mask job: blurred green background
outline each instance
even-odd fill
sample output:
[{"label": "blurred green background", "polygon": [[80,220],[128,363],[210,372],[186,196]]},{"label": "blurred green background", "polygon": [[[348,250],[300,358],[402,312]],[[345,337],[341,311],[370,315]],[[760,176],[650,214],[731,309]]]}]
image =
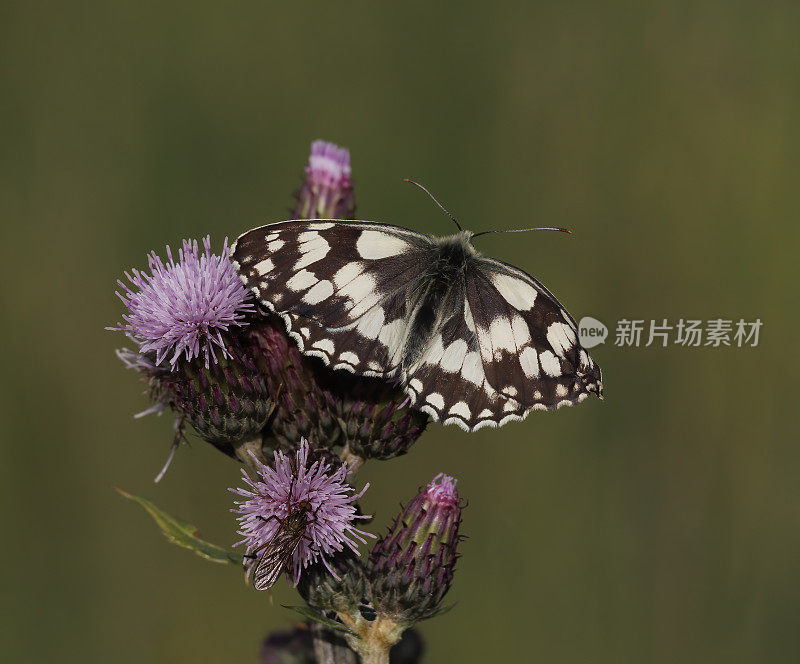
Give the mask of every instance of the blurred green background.
[{"label": "blurred green background", "polygon": [[430,662],[795,662],[800,648],[800,451],[798,447],[797,271],[800,156],[800,8],[796,2],[734,2],[416,3],[6,2],[0,10],[0,199],[2,203],[2,455],[0,469],[3,541],[0,660],[11,662],[254,662],[261,637],[296,618],[278,604],[299,602],[294,591],[280,583],[274,602],[244,586],[236,570],[215,566],[166,543],[145,514],[109,489],[117,484],[199,524],[207,538],[223,544],[234,542],[230,487],[237,483],[238,466],[199,440],[180,451],[164,482],[152,484],[171,441],[171,418],[131,419],[146,406],[141,385],[112,353],[125,339],[102,328],[121,318],[114,282],[130,266],[145,266],[145,252],[210,232],[218,249],[224,237],[287,216],[313,138],[326,138],[352,151],[359,216],[441,234],[452,232],[449,221],[402,177],[422,180],[472,230],[551,224],[573,228],[575,237],[547,234],[483,238],[479,248],[529,270],[551,288],[577,318],[591,314],[612,327],[618,319],[761,318],[764,322],[759,348],[617,348],[611,342],[592,351],[606,378],[606,399],[473,434],[433,425],[407,457],[366,466],[358,480],[373,483],[364,503],[380,530],[417,487],[442,470],[455,475],[469,504],[462,527],[467,539],[451,595],[456,610],[422,625]]}]

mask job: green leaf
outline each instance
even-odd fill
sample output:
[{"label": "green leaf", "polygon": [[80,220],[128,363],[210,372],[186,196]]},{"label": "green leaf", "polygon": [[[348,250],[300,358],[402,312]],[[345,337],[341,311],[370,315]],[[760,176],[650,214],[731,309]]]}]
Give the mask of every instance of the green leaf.
[{"label": "green leaf", "polygon": [[217,563],[242,565],[243,560],[242,555],[210,543],[201,538],[199,532],[195,526],[177,517],[168,514],[146,499],[130,494],[116,487],[112,487],[119,493],[126,498],[139,504],[149,513],[168,540],[174,544],[191,550],[201,557]]},{"label": "green leaf", "polygon": [[285,608],[295,611],[304,617],[327,626],[335,630],[348,634],[354,634],[351,630],[341,623],[334,620],[330,619],[308,607],[302,606],[297,606],[281,605]]}]

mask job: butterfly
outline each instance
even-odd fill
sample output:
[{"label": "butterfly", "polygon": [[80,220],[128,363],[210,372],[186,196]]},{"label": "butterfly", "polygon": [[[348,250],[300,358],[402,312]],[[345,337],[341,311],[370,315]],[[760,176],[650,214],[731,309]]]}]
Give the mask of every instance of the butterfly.
[{"label": "butterfly", "polygon": [[522,270],[478,253],[471,241],[477,235],[464,230],[441,238],[384,223],[344,220],[309,219],[277,222],[243,233],[233,245],[231,257],[244,283],[266,309],[280,315],[303,354],[320,358],[329,366],[362,375],[398,380],[414,407],[445,424],[454,423],[469,431],[522,419],[533,410],[555,408],[580,402],[593,392],[602,398],[601,370],[579,344],[576,322],[546,287]]}]

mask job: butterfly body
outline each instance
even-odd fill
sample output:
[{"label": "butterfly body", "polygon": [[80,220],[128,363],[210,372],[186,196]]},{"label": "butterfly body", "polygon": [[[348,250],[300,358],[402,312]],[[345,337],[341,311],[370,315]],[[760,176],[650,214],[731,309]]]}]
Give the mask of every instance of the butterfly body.
[{"label": "butterfly body", "polygon": [[424,270],[416,278],[416,282],[409,285],[408,297],[416,304],[408,313],[408,335],[403,344],[401,367],[406,373],[418,362],[435,331],[444,324],[458,302],[464,298],[466,273],[469,262],[477,253],[470,242],[468,233],[464,231],[456,235],[433,241],[423,252],[428,254],[429,263],[424,265]]},{"label": "butterfly body", "polygon": [[553,408],[580,402],[591,392],[602,394],[601,372],[578,342],[575,322],[551,293],[535,279],[519,269],[478,253],[467,230],[442,239],[388,224],[355,221],[301,220],[275,223],[244,233],[235,244],[231,255],[244,282],[266,308],[281,315],[303,353],[321,358],[326,364],[362,375],[399,379],[415,406],[435,419],[471,430],[523,418],[532,410]]}]

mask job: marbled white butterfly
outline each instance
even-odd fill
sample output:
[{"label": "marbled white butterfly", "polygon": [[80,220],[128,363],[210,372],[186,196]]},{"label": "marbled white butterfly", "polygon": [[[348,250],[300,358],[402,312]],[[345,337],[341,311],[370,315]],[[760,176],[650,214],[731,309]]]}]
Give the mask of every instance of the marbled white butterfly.
[{"label": "marbled white butterfly", "polygon": [[533,409],[550,409],[578,403],[594,392],[602,398],[601,371],[578,342],[576,323],[547,288],[522,270],[478,253],[470,240],[476,235],[465,230],[443,239],[381,222],[312,219],[283,221],[257,228],[238,237],[231,255],[242,279],[267,309],[281,315],[303,354],[321,358],[328,365],[358,374],[400,380],[415,407],[437,420],[473,430],[524,418]]}]

